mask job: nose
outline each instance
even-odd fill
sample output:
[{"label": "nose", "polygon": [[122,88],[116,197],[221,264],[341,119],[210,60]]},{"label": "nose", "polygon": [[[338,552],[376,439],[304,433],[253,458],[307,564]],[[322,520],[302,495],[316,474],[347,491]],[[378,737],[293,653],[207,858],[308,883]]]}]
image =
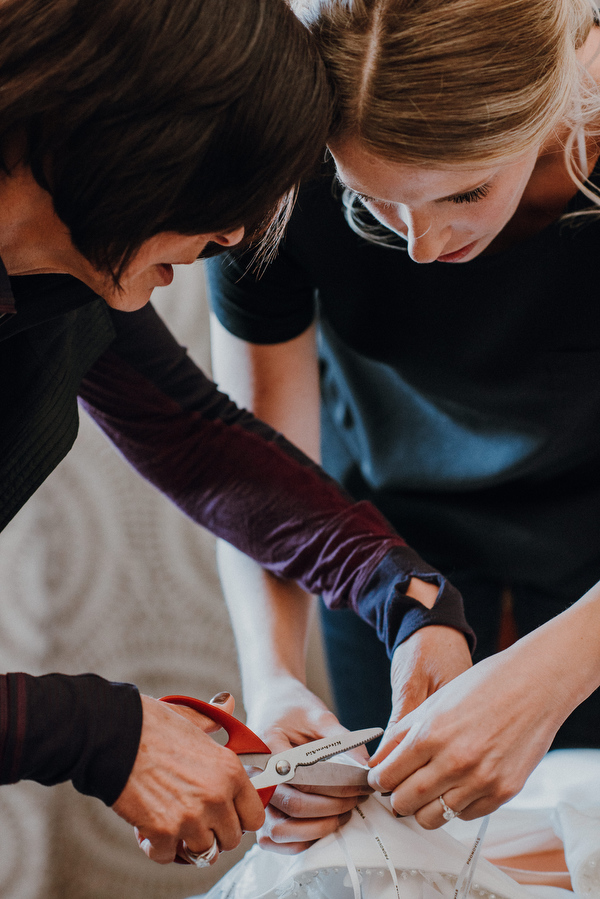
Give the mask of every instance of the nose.
[{"label": "nose", "polygon": [[245,233],[244,225],[238,228],[227,232],[218,233],[213,236],[213,241],[223,246],[234,246],[241,242]]},{"label": "nose", "polygon": [[444,253],[451,234],[451,227],[439,221],[436,217],[429,214],[411,211],[404,206],[402,216],[407,228],[408,252],[413,261],[422,264],[431,263]]}]

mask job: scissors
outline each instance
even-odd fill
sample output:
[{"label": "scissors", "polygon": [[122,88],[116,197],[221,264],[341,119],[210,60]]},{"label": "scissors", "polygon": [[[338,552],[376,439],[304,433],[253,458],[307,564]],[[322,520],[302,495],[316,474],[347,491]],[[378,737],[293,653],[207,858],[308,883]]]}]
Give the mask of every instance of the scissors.
[{"label": "scissors", "polygon": [[362,767],[328,761],[331,757],[362,745],[383,735],[382,728],[369,728],[350,732],[346,731],[273,754],[267,745],[242,722],[216,706],[192,697],[174,695],[161,698],[165,702],[189,707],[210,718],[227,732],[229,738],[226,747],[235,752],[244,766],[259,768],[259,772],[249,776],[265,807],[269,802],[278,785],[285,783],[313,785],[352,785],[365,786],[367,782],[367,771]]}]

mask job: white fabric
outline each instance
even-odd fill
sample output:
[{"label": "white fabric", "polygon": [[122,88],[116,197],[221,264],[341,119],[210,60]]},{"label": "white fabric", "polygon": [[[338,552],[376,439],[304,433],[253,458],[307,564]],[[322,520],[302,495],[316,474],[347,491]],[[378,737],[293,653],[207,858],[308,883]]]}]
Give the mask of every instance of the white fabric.
[{"label": "white fabric", "polygon": [[[390,810],[389,800],[374,793],[339,832],[321,840],[299,855],[287,857],[255,848],[211,889],[204,899],[441,899],[454,899],[457,881],[473,845],[482,821],[464,822],[458,818],[436,831],[424,831],[413,818],[395,819]],[[497,858],[564,847],[574,891],[553,886],[521,885],[484,858],[478,860],[470,895],[476,899],[587,899],[600,898],[600,750],[570,750],[550,753],[532,775],[520,795],[491,816],[482,853]],[[388,860],[397,876],[391,877]]]}]

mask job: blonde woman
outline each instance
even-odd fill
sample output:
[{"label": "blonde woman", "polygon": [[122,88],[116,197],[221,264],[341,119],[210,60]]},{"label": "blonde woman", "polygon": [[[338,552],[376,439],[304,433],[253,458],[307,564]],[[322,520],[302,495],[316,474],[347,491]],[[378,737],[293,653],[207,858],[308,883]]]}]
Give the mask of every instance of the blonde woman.
[{"label": "blonde woman", "polygon": [[[552,742],[562,721],[599,685],[600,598],[597,592],[564,611],[600,578],[600,318],[596,296],[599,221],[594,181],[600,149],[600,30],[587,0],[309,0],[295,7],[316,38],[337,94],[337,123],[330,140],[332,167],[302,194],[280,256],[259,281],[235,257],[210,263],[216,373],[221,384],[322,462],[357,497],[373,500],[406,538],[462,590],[469,620],[478,634],[480,658],[497,651],[503,596],[509,588],[520,642],[469,670],[465,636],[433,622],[410,635],[392,654],[393,713],[372,777],[373,786],[393,793],[394,808],[434,828],[458,812],[468,819],[492,810],[516,792]],[[310,737],[331,725],[331,715],[305,690],[301,642],[311,600],[263,575],[222,547],[221,556],[230,606],[246,636],[239,646],[253,725],[280,742]],[[371,633],[348,634],[343,617],[331,612],[324,627],[342,723],[354,726],[387,713],[375,705],[388,665],[374,654]],[[288,791],[275,799],[261,843],[274,849],[295,850],[336,825],[341,808],[320,797],[299,798]],[[599,746],[600,700],[593,694],[562,727],[555,746]],[[246,628],[266,618],[270,623],[253,655]]]}]

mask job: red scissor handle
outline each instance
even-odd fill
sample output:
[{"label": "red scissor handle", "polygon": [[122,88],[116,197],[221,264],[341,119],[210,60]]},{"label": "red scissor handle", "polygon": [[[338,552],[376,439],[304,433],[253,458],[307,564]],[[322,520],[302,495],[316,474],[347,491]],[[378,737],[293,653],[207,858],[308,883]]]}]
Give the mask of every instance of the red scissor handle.
[{"label": "red scissor handle", "polygon": [[[264,753],[271,754],[269,747],[243,723],[217,706],[192,697],[177,695],[161,697],[161,701],[189,707],[203,714],[221,726],[227,733],[229,737],[226,747],[237,754],[250,753]],[[262,788],[257,791],[265,808],[268,804],[275,791],[276,786]]]}]

